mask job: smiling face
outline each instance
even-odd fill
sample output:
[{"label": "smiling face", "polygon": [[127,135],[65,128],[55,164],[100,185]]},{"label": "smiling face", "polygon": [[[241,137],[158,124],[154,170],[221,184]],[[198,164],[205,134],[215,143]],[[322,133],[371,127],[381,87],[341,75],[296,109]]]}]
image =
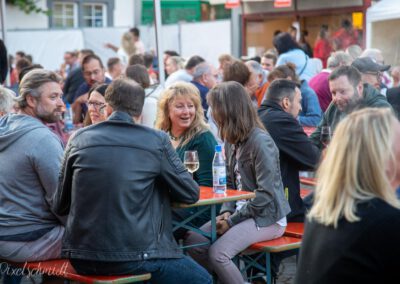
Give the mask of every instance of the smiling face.
[{"label": "smiling face", "polygon": [[38,90],[41,95],[38,99],[33,99],[34,104],[33,109],[34,115],[38,118],[47,123],[53,123],[58,121],[61,119],[63,110],[64,104],[62,100],[62,96],[63,92],[62,92],[60,84],[53,82],[49,82],[42,85]]},{"label": "smiling face", "polygon": [[355,88],[351,83],[346,76],[343,75],[333,80],[329,80],[329,87],[332,94],[332,101],[340,111],[347,113],[353,109],[353,108],[362,98],[363,87],[361,81]]},{"label": "smiling face", "polygon": [[93,91],[90,95],[89,99],[88,100],[88,111],[92,124],[96,124],[105,120],[106,119],[105,110],[104,112],[105,102],[105,98],[101,94],[96,91]]},{"label": "smiling face", "polygon": [[171,122],[171,131],[174,136],[181,136],[191,125],[195,117],[196,111],[195,105],[193,101],[188,97],[180,96],[177,97],[169,103],[169,118]]}]

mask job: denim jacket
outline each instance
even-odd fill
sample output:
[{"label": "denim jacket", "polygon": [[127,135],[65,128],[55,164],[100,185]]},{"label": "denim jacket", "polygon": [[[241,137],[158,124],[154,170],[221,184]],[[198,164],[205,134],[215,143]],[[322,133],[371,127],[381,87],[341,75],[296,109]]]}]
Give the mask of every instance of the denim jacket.
[{"label": "denim jacket", "polygon": [[[236,211],[236,201],[224,203],[221,209],[221,213],[226,212],[231,212],[232,214],[229,218],[229,222],[234,225],[253,217],[258,227],[266,227],[272,225],[285,216],[290,212],[290,207],[284,193],[280,170],[279,154],[278,149],[270,135],[265,131],[259,128],[254,128],[247,139],[241,145],[237,145],[238,157],[238,168],[241,176],[242,188],[247,191],[255,192],[256,197],[248,201],[240,210]],[[234,181],[235,180],[234,167],[236,159],[232,145],[226,142],[225,147],[228,184],[228,188],[236,188]]]},{"label": "denim jacket", "polygon": [[308,84],[304,79],[301,83],[301,89],[300,87],[302,98],[302,110],[299,115],[299,121],[302,126],[314,126],[314,127],[318,125],[322,118],[322,111],[319,103],[318,98],[315,92]]}]

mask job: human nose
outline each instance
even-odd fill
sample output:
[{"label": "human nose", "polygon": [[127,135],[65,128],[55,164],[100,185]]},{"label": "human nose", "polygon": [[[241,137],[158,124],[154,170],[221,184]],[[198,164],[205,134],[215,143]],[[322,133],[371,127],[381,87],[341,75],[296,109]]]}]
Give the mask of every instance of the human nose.
[{"label": "human nose", "polygon": [[63,101],[61,96],[60,96],[57,101],[57,106],[62,107],[66,106],[65,105]]}]

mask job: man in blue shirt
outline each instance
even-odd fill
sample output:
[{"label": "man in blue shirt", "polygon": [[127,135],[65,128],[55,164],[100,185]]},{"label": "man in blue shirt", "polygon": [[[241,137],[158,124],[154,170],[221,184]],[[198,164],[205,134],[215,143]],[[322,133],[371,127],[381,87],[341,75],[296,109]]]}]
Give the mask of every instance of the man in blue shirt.
[{"label": "man in blue shirt", "polygon": [[109,78],[105,77],[105,68],[99,56],[92,54],[85,57],[82,62],[82,71],[85,82],[81,84],[77,90],[73,99],[73,103],[72,107],[74,114],[74,123],[79,123],[83,122],[84,117],[87,111],[86,103],[88,99],[88,93],[92,86],[96,84],[109,83],[112,81]]}]

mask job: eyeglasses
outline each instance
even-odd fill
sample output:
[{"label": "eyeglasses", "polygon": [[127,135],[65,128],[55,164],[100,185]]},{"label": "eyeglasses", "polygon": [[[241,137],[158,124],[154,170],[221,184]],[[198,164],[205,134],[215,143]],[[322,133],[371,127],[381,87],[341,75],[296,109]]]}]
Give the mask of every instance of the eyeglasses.
[{"label": "eyeglasses", "polygon": [[92,72],[88,71],[83,72],[83,75],[87,77],[91,77],[92,75],[96,76],[102,73],[100,72],[103,70],[98,69],[93,71]]},{"label": "eyeglasses", "polygon": [[91,101],[93,102],[87,102],[87,106],[90,107],[92,107],[100,111],[103,110],[106,105],[105,103],[97,102]]}]

